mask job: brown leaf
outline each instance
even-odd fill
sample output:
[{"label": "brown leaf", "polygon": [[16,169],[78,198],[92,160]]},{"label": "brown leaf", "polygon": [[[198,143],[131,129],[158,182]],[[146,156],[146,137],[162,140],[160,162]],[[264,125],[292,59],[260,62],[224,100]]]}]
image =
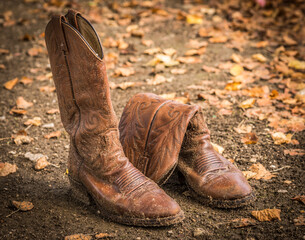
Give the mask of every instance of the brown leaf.
[{"label": "brown leaf", "polygon": [[5,162],[6,163],[0,162],[0,177],[6,176],[12,173],[16,172],[17,168],[18,167],[14,164],[12,164]]},{"label": "brown leaf", "polygon": [[240,134],[250,133],[252,130],[252,126],[248,125],[242,125],[240,126],[236,127],[238,128],[234,128],[235,131]]},{"label": "brown leaf", "polygon": [[113,89],[119,88],[123,90],[127,90],[126,89],[131,87],[142,86],[143,84],[143,82],[122,82],[124,83],[120,83],[118,84],[112,83],[110,84],[110,88]]},{"label": "brown leaf", "polygon": [[21,78],[20,82],[25,85],[27,85],[32,84],[33,80],[34,79],[25,76]]},{"label": "brown leaf", "polygon": [[113,238],[117,236],[115,234],[103,233],[98,233],[100,234],[96,234],[95,237],[97,239],[109,238]]},{"label": "brown leaf", "polygon": [[152,48],[144,50],[143,54],[144,52],[144,54],[153,55],[157,53],[160,53],[162,51],[161,48],[157,47],[156,48]]},{"label": "brown leaf", "polygon": [[287,35],[285,35],[284,34],[283,39],[286,45],[291,45],[289,46],[293,45],[297,45],[298,43],[293,39]]},{"label": "brown leaf", "polygon": [[128,76],[135,74],[135,70],[132,68],[117,68],[114,73],[114,76],[118,77],[119,76],[127,77]]},{"label": "brown leaf", "polygon": [[12,204],[18,209],[22,211],[30,211],[34,207],[33,203],[25,201],[19,202],[21,201],[12,201]]},{"label": "brown leaf", "polygon": [[240,228],[244,227],[251,226],[258,224],[254,219],[248,218],[242,218],[240,219],[235,219],[230,222],[231,224],[234,228]]},{"label": "brown leaf", "polygon": [[154,78],[147,81],[147,85],[153,85],[153,86],[161,84],[166,82],[170,82],[170,80],[159,74],[156,74]]},{"label": "brown leaf", "polygon": [[44,135],[44,138],[48,139],[53,138],[59,138],[61,135],[61,131],[56,131],[52,132],[48,134]]},{"label": "brown leaf", "polygon": [[43,48],[39,47],[38,48],[32,47],[34,48],[30,48],[27,52],[28,55],[31,56],[35,56],[39,55],[39,54],[44,52]]},{"label": "brown leaf", "polygon": [[242,62],[242,56],[238,55],[234,53],[235,54],[232,54],[231,58],[233,62],[238,63],[238,64]]},{"label": "brown leaf", "polygon": [[289,149],[291,150],[286,149],[285,151],[284,149],[284,154],[286,155],[288,154],[292,156],[300,155],[301,156],[305,155],[305,150],[303,149]]},{"label": "brown leaf", "polygon": [[279,209],[266,209],[258,211],[253,211],[251,212],[252,216],[254,216],[257,220],[262,221],[267,221],[276,220],[281,220],[280,216],[281,210]]},{"label": "brown leaf", "polygon": [[209,38],[209,42],[212,43],[224,43],[228,41],[228,38],[225,36],[214,36],[216,37]]},{"label": "brown leaf", "polygon": [[172,56],[176,54],[178,52],[173,48],[166,48],[168,49],[164,49],[163,52],[165,55]]},{"label": "brown leaf", "polygon": [[176,68],[173,68],[175,69],[171,69],[171,73],[175,75],[182,75],[186,73],[187,71],[187,69],[178,68],[180,69]]},{"label": "brown leaf", "polygon": [[256,134],[252,132],[248,133],[246,133],[242,138],[242,142],[246,144],[256,144],[258,142],[258,138]]},{"label": "brown leaf", "polygon": [[304,204],[305,204],[305,195],[299,195],[293,198],[290,199],[295,200],[296,200]]},{"label": "brown leaf", "polygon": [[91,240],[92,238],[92,236],[83,234],[75,234],[73,235],[65,236],[64,240]]},{"label": "brown leaf", "polygon": [[14,87],[18,82],[18,78],[15,78],[11,80],[6,82],[6,83],[3,84],[4,88],[6,88],[8,90],[12,90]]},{"label": "brown leaf", "polygon": [[267,41],[259,41],[261,42],[257,42],[254,46],[254,47],[259,48],[264,48],[269,45],[269,42]]},{"label": "brown leaf", "polygon": [[220,70],[216,68],[204,65],[202,66],[202,70],[206,71],[204,72],[213,73],[218,73]]},{"label": "brown leaf", "polygon": [[9,113],[13,115],[14,113],[20,115],[24,115],[28,112],[27,111],[22,109],[18,109],[15,107],[13,107],[10,111]]},{"label": "brown leaf", "polygon": [[148,40],[142,39],[141,43],[145,46],[148,47],[152,46],[154,43],[152,40]]},{"label": "brown leaf", "polygon": [[248,175],[247,179],[254,178],[252,179],[261,180],[259,179],[267,180],[272,179],[270,178],[275,177],[275,175],[270,173],[262,164],[258,163],[254,164],[248,169],[251,171],[244,171],[246,172],[246,176]]},{"label": "brown leaf", "polygon": [[234,112],[232,110],[223,108],[219,110],[218,113],[220,115],[230,115]]},{"label": "brown leaf", "polygon": [[18,97],[16,101],[16,105],[18,109],[26,109],[33,106],[33,103],[29,102],[28,102],[22,97]]},{"label": "brown leaf", "polygon": [[44,86],[39,88],[40,92],[45,92],[48,93],[53,92],[57,89],[54,87],[48,86]]},{"label": "brown leaf", "polygon": [[0,55],[4,54],[2,55],[6,54],[9,54],[11,52],[7,49],[0,48]]},{"label": "brown leaf", "polygon": [[50,164],[47,160],[47,158],[48,157],[44,156],[38,159],[37,160],[35,164],[34,169],[37,171],[39,171],[43,169],[49,165]]},{"label": "brown leaf", "polygon": [[199,58],[195,57],[188,56],[190,57],[180,57],[176,59],[181,63],[192,64],[198,63],[200,63],[203,61]]},{"label": "brown leaf", "polygon": [[202,47],[198,49],[191,49],[187,51],[186,51],[184,55],[187,56],[201,55],[205,53],[206,49],[206,47]]},{"label": "brown leaf", "polygon": [[48,116],[49,115],[52,115],[58,113],[59,113],[59,109],[51,109],[47,111]]},{"label": "brown leaf", "polygon": [[39,117],[35,117],[32,119],[30,119],[25,122],[24,121],[24,125],[28,126],[29,125],[40,126],[41,124],[41,118]]},{"label": "brown leaf", "polygon": [[17,145],[28,144],[32,142],[33,140],[34,139],[28,136],[20,135],[16,135],[14,138],[14,143]]}]

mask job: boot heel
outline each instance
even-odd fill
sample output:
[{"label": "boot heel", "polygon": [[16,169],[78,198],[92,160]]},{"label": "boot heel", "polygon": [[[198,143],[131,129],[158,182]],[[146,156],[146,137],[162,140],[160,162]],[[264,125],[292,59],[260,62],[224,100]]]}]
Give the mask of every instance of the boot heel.
[{"label": "boot heel", "polygon": [[76,198],[79,201],[85,204],[85,205],[89,205],[91,204],[91,200],[90,196],[84,186],[80,183],[74,180],[70,177],[69,178],[71,189],[71,191],[72,197]]}]

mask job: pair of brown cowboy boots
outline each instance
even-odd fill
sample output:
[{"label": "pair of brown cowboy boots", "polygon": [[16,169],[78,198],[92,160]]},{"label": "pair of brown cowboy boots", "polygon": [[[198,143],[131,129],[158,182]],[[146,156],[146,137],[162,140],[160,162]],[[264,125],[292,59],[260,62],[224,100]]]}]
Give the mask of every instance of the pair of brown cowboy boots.
[{"label": "pair of brown cowboy boots", "polygon": [[186,183],[200,201],[213,204],[218,207],[233,208],[247,204],[254,200],[254,195],[249,185],[239,170],[227,160],[216,152],[211,145],[209,132],[203,118],[203,113],[200,107],[187,105],[165,100],[153,94],[138,94],[131,99],[125,108],[118,129],[118,122],[112,106],[102,47],[98,36],[91,24],[77,12],[71,10],[64,16],[54,16],[47,25],[45,35],[52,71],[57,93],[62,122],[70,137],[70,150],[68,162],[69,178],[74,195],[88,203],[93,199],[103,216],[119,223],[142,226],[162,226],[174,224],[182,221],[184,217],[183,212],[177,203],[164,192],[156,183],[162,184],[169,178],[176,167],[185,178]]}]

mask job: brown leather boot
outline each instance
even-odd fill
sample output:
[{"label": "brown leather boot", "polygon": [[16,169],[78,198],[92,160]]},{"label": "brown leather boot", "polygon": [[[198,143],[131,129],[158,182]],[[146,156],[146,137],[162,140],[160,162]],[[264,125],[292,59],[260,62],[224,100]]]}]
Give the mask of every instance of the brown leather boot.
[{"label": "brown leather boot", "polygon": [[202,202],[210,204],[217,207],[228,208],[234,208],[246,205],[253,201],[255,197],[250,186],[240,170],[222,156],[216,152],[211,144],[209,131],[205,123],[202,109],[198,106],[182,104],[174,101],[165,100],[154,94],[136,94],[128,103],[123,112],[119,126],[120,132],[120,139],[126,155],[133,164],[142,172],[157,183],[162,184],[168,179],[178,163],[177,169],[183,174],[187,184],[196,198]]},{"label": "brown leather boot", "polygon": [[130,163],[124,154],[119,138],[117,119],[112,107],[102,48],[97,34],[89,22],[79,14],[75,14],[77,29],[67,22],[66,18],[62,16],[54,16],[48,24],[45,33],[50,62],[57,93],[62,122],[71,139],[70,152],[68,161],[69,177],[74,195],[88,203],[91,196],[100,209],[103,216],[117,222],[130,225],[147,226],[162,226],[174,224],[182,221],[184,216],[178,204],[152,181],[146,177]]}]

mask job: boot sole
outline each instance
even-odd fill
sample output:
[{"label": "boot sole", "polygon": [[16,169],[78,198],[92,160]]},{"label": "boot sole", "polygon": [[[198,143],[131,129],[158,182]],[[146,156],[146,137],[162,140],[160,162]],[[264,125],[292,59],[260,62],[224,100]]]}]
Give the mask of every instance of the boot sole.
[{"label": "boot sole", "polygon": [[168,226],[173,225],[179,223],[184,219],[184,215],[183,211],[182,211],[176,215],[168,217],[154,218],[141,218],[126,216],[118,215],[108,211],[101,206],[90,194],[82,184],[76,181],[69,177],[71,188],[72,196],[78,200],[86,205],[90,205],[94,204],[98,206],[100,210],[100,215],[104,218],[108,219],[114,222],[120,223],[125,225],[129,225],[145,227],[149,227]]}]

